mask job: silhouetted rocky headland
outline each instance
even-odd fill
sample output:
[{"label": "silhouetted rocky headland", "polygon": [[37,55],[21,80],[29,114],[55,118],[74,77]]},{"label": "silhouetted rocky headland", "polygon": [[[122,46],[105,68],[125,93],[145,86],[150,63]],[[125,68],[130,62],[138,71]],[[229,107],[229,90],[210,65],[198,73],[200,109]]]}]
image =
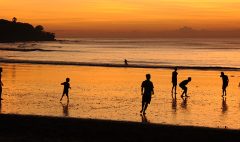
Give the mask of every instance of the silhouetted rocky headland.
[{"label": "silhouetted rocky headland", "polygon": [[53,33],[48,32],[44,31],[44,27],[40,25],[39,25],[35,27],[28,23],[25,23],[17,22],[17,19],[14,17],[12,21],[4,20],[5,19],[0,19],[0,42],[10,42],[29,41],[51,41],[55,40],[55,34]]}]

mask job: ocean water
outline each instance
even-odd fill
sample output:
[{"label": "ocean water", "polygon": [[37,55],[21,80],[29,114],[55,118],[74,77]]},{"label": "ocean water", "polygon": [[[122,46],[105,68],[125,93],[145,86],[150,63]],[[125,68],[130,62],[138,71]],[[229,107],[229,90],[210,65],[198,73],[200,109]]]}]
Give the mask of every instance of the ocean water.
[{"label": "ocean water", "polygon": [[0,62],[21,62],[36,63],[40,61],[44,63],[59,64],[59,63],[67,65],[69,64],[80,65],[86,65],[90,64],[95,65],[103,64],[114,65],[122,65],[125,58],[129,61],[129,65],[138,66],[171,66],[202,67],[222,67],[239,68],[240,64],[240,39],[69,39],[65,38],[57,41],[49,42],[37,42],[15,43],[0,43]]}]

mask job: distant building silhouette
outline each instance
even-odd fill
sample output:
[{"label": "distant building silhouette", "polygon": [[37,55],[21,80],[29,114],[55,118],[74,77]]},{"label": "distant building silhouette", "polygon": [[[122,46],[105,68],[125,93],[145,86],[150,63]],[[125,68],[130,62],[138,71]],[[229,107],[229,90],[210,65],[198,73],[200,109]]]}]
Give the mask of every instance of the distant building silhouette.
[{"label": "distant building silhouette", "polygon": [[13,17],[12,22],[15,23],[17,22],[17,18],[15,17]]}]

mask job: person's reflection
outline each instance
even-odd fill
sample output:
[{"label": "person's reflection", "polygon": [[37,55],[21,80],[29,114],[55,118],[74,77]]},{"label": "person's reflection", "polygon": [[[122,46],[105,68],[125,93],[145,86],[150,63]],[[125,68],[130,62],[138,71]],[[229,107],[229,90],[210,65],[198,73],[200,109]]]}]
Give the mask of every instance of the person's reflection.
[{"label": "person's reflection", "polygon": [[223,113],[227,112],[228,108],[226,101],[226,98],[224,96],[222,99],[222,113]]},{"label": "person's reflection", "polygon": [[0,99],[0,113],[2,113],[2,101]]},{"label": "person's reflection", "polygon": [[69,109],[68,108],[69,102],[67,100],[67,104],[62,104],[64,103],[60,102],[63,108],[63,116],[67,116],[65,117],[69,116]]},{"label": "person's reflection", "polygon": [[187,97],[183,97],[182,100],[183,100],[181,104],[181,106],[183,109],[187,109]]},{"label": "person's reflection", "polygon": [[173,93],[172,91],[171,96],[172,94],[172,99],[176,99],[176,93]]},{"label": "person's reflection", "polygon": [[172,100],[172,108],[174,111],[175,112],[176,112],[177,106],[177,100],[178,99],[174,98]]},{"label": "person's reflection", "polygon": [[149,123],[151,122],[147,119],[146,115],[142,114],[140,114],[142,119],[142,123]]}]

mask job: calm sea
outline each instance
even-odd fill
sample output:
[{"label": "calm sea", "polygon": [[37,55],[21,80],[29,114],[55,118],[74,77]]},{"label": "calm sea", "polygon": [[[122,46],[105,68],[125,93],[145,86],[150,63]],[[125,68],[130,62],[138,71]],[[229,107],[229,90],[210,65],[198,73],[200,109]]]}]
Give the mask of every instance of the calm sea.
[{"label": "calm sea", "polygon": [[35,63],[38,61],[46,62],[51,62],[51,64],[59,63],[67,65],[69,64],[84,65],[90,64],[95,65],[103,64],[116,65],[122,65],[125,58],[129,61],[129,65],[142,66],[176,66],[199,67],[226,67],[239,68],[240,64],[240,39],[76,39],[62,38],[57,41],[51,42],[39,42],[1,43],[0,46],[1,53],[0,54],[0,62],[22,62]]}]

